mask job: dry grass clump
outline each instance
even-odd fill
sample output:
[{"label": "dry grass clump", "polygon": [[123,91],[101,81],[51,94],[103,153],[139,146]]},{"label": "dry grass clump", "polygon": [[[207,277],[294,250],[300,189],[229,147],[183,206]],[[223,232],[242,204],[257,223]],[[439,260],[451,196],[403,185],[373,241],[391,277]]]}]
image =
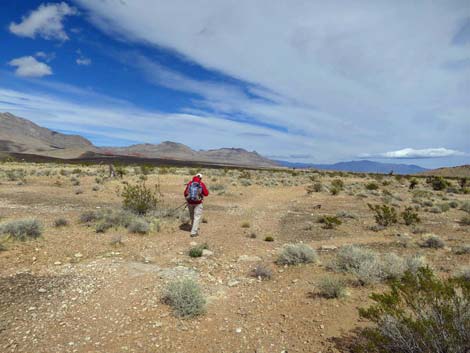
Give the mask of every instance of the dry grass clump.
[{"label": "dry grass clump", "polygon": [[57,227],[64,227],[69,225],[69,221],[67,219],[63,218],[58,218],[54,220],[54,226]]},{"label": "dry grass clump", "polygon": [[11,237],[15,240],[19,240],[23,241],[40,237],[42,233],[42,224],[38,220],[34,219],[25,219],[12,221],[0,225],[0,234],[5,234]]},{"label": "dry grass clump", "polygon": [[328,299],[339,298],[345,297],[347,293],[346,289],[346,285],[344,281],[335,277],[327,276],[322,278],[315,284],[318,289],[318,294],[323,297]]},{"label": "dry grass clump", "polygon": [[461,267],[456,273],[455,277],[460,278],[468,282],[470,282],[470,266],[463,266],[465,267]]},{"label": "dry grass clump", "polygon": [[271,269],[265,265],[261,264],[258,264],[250,273],[251,276],[257,278],[261,280],[268,280],[272,278],[272,274],[273,274]]},{"label": "dry grass clump", "polygon": [[469,226],[470,224],[470,215],[466,215],[464,216],[460,219],[460,223],[461,225],[465,225]]},{"label": "dry grass clump", "polygon": [[431,248],[436,249],[443,248],[445,245],[445,243],[439,236],[432,234],[426,237],[420,245],[422,247],[427,248]]},{"label": "dry grass clump", "polygon": [[276,263],[280,265],[295,265],[303,263],[309,263],[316,262],[318,258],[316,251],[307,245],[299,243],[300,244],[288,244],[282,249],[277,258]]},{"label": "dry grass clump", "polygon": [[410,271],[414,273],[418,270],[416,269],[425,266],[424,261],[409,258],[405,259],[393,253],[389,253],[381,255],[369,249],[353,245],[347,245],[340,248],[336,258],[329,267],[336,271],[350,273],[354,275],[361,285],[366,285],[378,283],[385,280],[392,279],[400,279],[406,271]]},{"label": "dry grass clump", "polygon": [[130,233],[141,234],[148,234],[150,230],[150,225],[145,219],[139,218],[134,218],[129,224],[127,228]]},{"label": "dry grass clump", "polygon": [[175,315],[182,317],[192,317],[200,315],[205,312],[206,300],[197,282],[192,279],[186,278],[187,279],[178,280],[170,283],[167,287],[163,296],[163,301],[172,307]]}]

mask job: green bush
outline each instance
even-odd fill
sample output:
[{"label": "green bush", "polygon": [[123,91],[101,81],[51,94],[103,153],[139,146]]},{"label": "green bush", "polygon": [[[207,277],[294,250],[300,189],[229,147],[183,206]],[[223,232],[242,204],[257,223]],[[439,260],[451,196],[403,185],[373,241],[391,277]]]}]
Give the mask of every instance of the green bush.
[{"label": "green bush", "polygon": [[294,265],[304,263],[311,263],[317,261],[317,252],[307,245],[299,243],[301,244],[288,244],[282,249],[277,258],[276,263],[280,265]]},{"label": "green bush", "polygon": [[370,296],[375,303],[369,308],[359,310],[360,316],[371,321],[375,326],[361,330],[361,342],[356,346],[356,351],[362,352],[379,353],[401,352],[406,353],[425,353],[440,352],[465,353],[470,351],[470,283],[461,278],[442,280],[435,276],[429,268],[422,268],[415,274],[407,272],[401,281],[393,281],[390,285],[390,291],[383,293],[375,293]]},{"label": "green bush", "polygon": [[420,223],[421,220],[416,212],[414,212],[412,207],[406,207],[404,211],[401,214],[402,217],[406,225],[411,225],[415,224]]},{"label": "green bush", "polygon": [[332,187],[337,189],[342,190],[344,187],[344,182],[340,179],[334,179],[331,183]]},{"label": "green bush", "polygon": [[128,184],[124,186],[124,189],[122,193],[123,201],[123,207],[137,214],[145,214],[150,211],[156,209],[158,201],[157,193],[156,190],[152,190],[143,183],[132,185]]},{"label": "green bush", "polygon": [[468,213],[470,213],[470,201],[466,201],[460,206],[460,210],[462,210]]},{"label": "green bush", "polygon": [[275,239],[271,236],[267,236],[263,239],[267,242],[273,242],[274,240]]},{"label": "green bush", "polygon": [[374,212],[375,212],[374,218],[375,218],[377,224],[385,227],[389,226],[398,222],[398,218],[396,210],[393,206],[383,205],[374,205],[368,204],[369,209],[370,209]]},{"label": "green bush", "polygon": [[6,234],[16,240],[24,241],[30,239],[34,239],[40,237],[42,233],[42,224],[38,220],[34,219],[26,219],[22,220],[17,220],[13,221],[0,225],[0,234]]},{"label": "green bush", "polygon": [[319,280],[316,286],[317,286],[318,290],[318,294],[323,297],[328,299],[337,298],[341,298],[346,296],[346,286],[344,281],[340,279],[330,276],[326,276]]},{"label": "green bush", "polygon": [[372,191],[373,190],[377,190],[379,189],[379,185],[378,184],[374,182],[370,182],[370,183],[365,184],[365,188],[368,190]]},{"label": "green bush", "polygon": [[463,216],[460,220],[460,224],[463,225],[469,226],[470,224],[470,215],[467,215]]},{"label": "green bush", "polygon": [[440,191],[445,190],[449,185],[449,184],[444,178],[439,176],[440,177],[433,177],[430,179],[430,183],[433,189],[433,190]]},{"label": "green bush", "polygon": [[342,224],[341,220],[337,217],[336,216],[332,216],[324,215],[326,216],[321,216],[318,221],[318,222],[323,224],[324,225],[323,228],[328,229],[333,229],[337,226]]},{"label": "green bush", "polygon": [[200,315],[205,312],[206,300],[197,282],[191,279],[183,279],[170,283],[167,287],[163,296],[163,300],[172,307],[175,315],[182,317],[192,317]]},{"label": "green bush", "polygon": [[203,244],[201,245],[195,246],[189,249],[189,256],[194,258],[198,257],[202,257],[203,253],[203,250],[208,249],[208,248],[207,244]]}]

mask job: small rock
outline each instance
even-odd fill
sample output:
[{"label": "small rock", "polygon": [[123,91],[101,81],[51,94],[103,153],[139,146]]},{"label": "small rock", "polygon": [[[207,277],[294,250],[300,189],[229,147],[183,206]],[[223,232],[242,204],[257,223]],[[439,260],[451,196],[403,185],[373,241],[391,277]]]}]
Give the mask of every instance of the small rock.
[{"label": "small rock", "polygon": [[53,263],[55,264],[53,265],[59,265],[63,264],[59,261],[57,261]]},{"label": "small rock", "polygon": [[38,291],[40,293],[45,293],[46,291],[47,290],[43,288],[39,288]]},{"label": "small rock", "polygon": [[74,254],[75,259],[76,258],[80,258],[84,256],[80,253],[78,253]]},{"label": "small rock", "polygon": [[202,254],[204,256],[212,256],[213,254],[213,252],[207,249],[203,249]]},{"label": "small rock", "polygon": [[320,248],[320,250],[325,251],[329,251],[338,249],[337,248],[337,246],[333,245],[322,245]]},{"label": "small rock", "polygon": [[228,282],[228,286],[230,287],[234,287],[237,286],[240,282],[237,280],[233,280],[235,279],[231,280]]},{"label": "small rock", "polygon": [[197,242],[193,241],[191,241],[190,244],[190,246],[197,246]]},{"label": "small rock", "polygon": [[241,255],[238,259],[239,262],[256,262],[261,261],[261,258],[257,256]]},{"label": "small rock", "polygon": [[242,332],[242,328],[236,328],[235,332],[237,333],[241,333]]}]

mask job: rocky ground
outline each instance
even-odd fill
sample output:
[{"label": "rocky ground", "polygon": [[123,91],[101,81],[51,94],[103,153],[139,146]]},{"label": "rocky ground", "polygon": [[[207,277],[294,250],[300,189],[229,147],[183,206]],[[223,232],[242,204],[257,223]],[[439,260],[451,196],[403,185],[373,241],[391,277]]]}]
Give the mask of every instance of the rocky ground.
[{"label": "rocky ground", "polygon": [[[470,253],[460,254],[457,250],[469,243],[470,227],[459,222],[467,212],[459,208],[470,200],[468,195],[432,191],[421,178],[416,189],[425,191],[418,197],[408,189],[409,180],[385,176],[378,181],[369,176],[279,172],[253,172],[204,170],[206,184],[213,190],[206,200],[200,238],[193,239],[178,217],[160,217],[159,222],[147,235],[132,234],[122,227],[113,227],[104,233],[97,233],[94,227],[79,223],[80,214],[89,210],[120,209],[122,200],[119,194],[124,182],[136,183],[145,177],[147,185],[159,183],[164,202],[158,207],[172,209],[183,202],[182,191],[193,170],[155,170],[146,176],[129,166],[123,179],[106,179],[106,167],[81,167],[48,165],[7,163],[0,166],[0,222],[34,217],[44,225],[41,238],[24,242],[2,239],[0,255],[0,348],[2,352],[246,352],[344,352],[341,342],[353,329],[368,324],[359,320],[357,308],[367,306],[369,293],[385,289],[384,283],[361,287],[352,276],[334,273],[328,268],[338,249],[345,244],[360,244],[383,254],[393,252],[401,256],[420,254],[443,276],[451,275],[458,267],[470,264]],[[189,319],[177,318],[161,297],[169,282],[186,277],[193,278],[201,285],[208,304],[204,315]],[[401,223],[382,229],[377,227],[367,203],[379,204],[386,203],[401,209],[409,205],[419,205],[420,224],[412,227]],[[275,261],[284,244],[301,242],[318,251],[319,262],[295,266],[276,266]],[[340,299],[327,299],[317,294],[317,282],[325,276],[344,276],[348,283],[347,296]],[[427,233],[438,234],[445,243],[442,248],[434,249],[419,247]],[[259,263],[272,270],[272,279],[264,280],[250,276],[252,269]],[[325,229],[318,216],[338,214],[343,223],[331,229]],[[188,256],[189,248],[207,242],[208,250],[199,259]],[[333,179],[342,179],[345,185],[338,195],[331,195]],[[312,178],[323,185],[323,191],[307,193],[306,186],[313,184]],[[53,222],[59,217],[70,221],[67,226],[55,227]],[[453,201],[454,207],[441,211],[432,208]],[[367,190],[364,185],[377,182],[378,190]],[[264,241],[270,235],[275,241]]]}]

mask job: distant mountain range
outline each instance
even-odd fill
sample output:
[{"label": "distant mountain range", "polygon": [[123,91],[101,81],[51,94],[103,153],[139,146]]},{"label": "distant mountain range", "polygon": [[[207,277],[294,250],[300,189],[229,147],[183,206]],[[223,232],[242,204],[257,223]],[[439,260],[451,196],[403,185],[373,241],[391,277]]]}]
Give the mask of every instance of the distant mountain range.
[{"label": "distant mountain range", "polygon": [[72,159],[92,155],[119,156],[126,156],[142,158],[153,158],[180,161],[186,161],[225,165],[231,165],[253,167],[280,167],[277,163],[254,152],[250,152],[239,148],[225,148],[203,151],[196,151],[183,144],[167,141],[157,144],[140,144],[124,147],[96,147],[88,140],[80,136],[62,134],[37,125],[27,119],[21,118],[9,113],[0,113],[0,152],[20,153],[67,159]]},{"label": "distant mountain range", "polygon": [[294,163],[283,161],[275,161],[283,166],[293,168],[309,168],[322,170],[343,171],[373,173],[378,173],[385,174],[393,171],[394,174],[413,174],[428,171],[426,169],[416,165],[386,163],[375,162],[368,160],[359,160],[357,161],[341,162],[333,164],[318,164],[298,163]]}]

